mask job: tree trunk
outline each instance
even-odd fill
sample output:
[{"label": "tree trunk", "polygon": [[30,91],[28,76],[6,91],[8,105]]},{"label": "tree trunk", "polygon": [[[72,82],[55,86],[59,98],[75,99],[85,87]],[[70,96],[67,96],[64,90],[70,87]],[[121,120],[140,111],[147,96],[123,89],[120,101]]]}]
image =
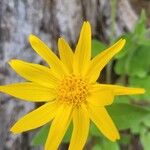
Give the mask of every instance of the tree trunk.
[{"label": "tree trunk", "polygon": [[[63,36],[71,45],[73,49],[78,37],[81,26],[84,20],[88,20],[92,26],[93,37],[95,37],[103,41],[108,41],[110,35],[111,17],[111,8],[109,0],[0,0],[0,84],[6,84],[20,81],[24,81],[19,77],[14,72],[7,64],[9,60],[14,58],[21,59],[31,62],[38,63],[44,63],[40,57],[34,53],[29,44],[28,39],[29,34],[32,33],[37,35],[51,47],[57,54],[57,42],[59,37]],[[0,99],[0,150],[28,150],[39,149],[32,147],[30,142],[33,135],[32,131],[27,133],[16,135],[11,134],[9,130],[10,128],[17,120],[19,118],[34,108],[34,104],[32,103],[22,101],[11,97],[7,95],[1,94]],[[115,30],[116,36],[120,35],[126,30],[131,30],[137,18],[136,14],[135,14],[127,0],[118,0],[117,7],[117,12]]]}]

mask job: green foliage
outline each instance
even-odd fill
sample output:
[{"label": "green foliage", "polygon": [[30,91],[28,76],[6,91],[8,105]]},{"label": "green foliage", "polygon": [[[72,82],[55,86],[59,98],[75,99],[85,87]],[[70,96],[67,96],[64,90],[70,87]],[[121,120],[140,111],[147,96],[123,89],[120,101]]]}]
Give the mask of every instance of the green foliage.
[{"label": "green foliage", "polygon": [[[110,115],[114,121],[119,130],[123,130],[131,128],[129,129],[133,130],[131,129],[138,130],[138,132],[140,131],[136,128],[138,128],[140,123],[142,123],[142,121],[146,120],[147,117],[150,116],[150,111],[146,109],[136,106],[128,104],[118,103],[112,105],[107,107],[107,109]],[[93,123],[91,123],[90,132],[90,136],[99,137],[101,137],[102,138],[103,136],[97,128]],[[126,137],[126,142],[127,142],[131,139],[127,139]],[[97,145],[96,147],[98,147]]]},{"label": "green foliage", "polygon": [[[123,130],[131,128],[142,122],[144,118],[148,116],[149,114],[150,116],[150,111],[146,109],[136,106],[128,104],[118,103],[114,103],[116,104],[112,104],[112,105],[107,107],[107,109],[110,115],[114,121],[119,130]],[[90,135],[93,136],[98,137],[102,137],[101,133],[100,132],[94,124],[92,122],[90,129]]]},{"label": "green foliage", "polygon": [[150,148],[150,133],[149,129],[145,128],[143,128],[140,135],[141,143],[144,149],[145,150],[149,150]]},{"label": "green foliage", "polygon": [[129,134],[125,134],[121,135],[121,137],[119,141],[118,142],[119,144],[124,145],[128,145],[130,143],[131,139],[131,135]]},{"label": "green foliage", "polygon": [[[49,124],[47,125],[46,125],[42,127],[41,128],[37,134],[35,136],[32,141],[32,145],[36,146],[40,145],[44,145],[46,141],[48,134],[50,126]],[[64,143],[68,143],[70,140],[71,135],[73,126],[72,125],[71,123],[67,131],[68,132],[66,132],[62,142]]]},{"label": "green foliage", "polygon": [[146,27],[146,23],[147,19],[146,17],[145,10],[142,10],[140,20],[136,23],[134,33],[135,31],[136,35],[141,36],[139,37],[143,39],[143,37],[147,31]]},{"label": "green foliage", "polygon": [[110,106],[107,107],[107,109],[110,115],[114,121],[117,127],[121,130],[130,128],[135,125],[142,121],[144,117],[147,117],[145,116],[149,115],[150,111],[146,109],[136,106],[127,104],[123,104],[119,103],[121,104],[114,104]]},{"label": "green foliage", "polygon": [[100,144],[97,144],[93,146],[92,150],[102,150],[102,148]]},{"label": "green foliage", "polygon": [[92,57],[94,57],[104,50],[106,47],[106,45],[98,40],[94,39],[92,41]]},{"label": "green foliage", "polygon": [[94,123],[91,123],[90,128],[90,136],[94,136],[97,137],[101,136],[101,134],[99,130]]},{"label": "green foliage", "polygon": [[32,141],[32,145],[36,146],[41,145],[43,145],[45,142],[47,138],[50,126],[51,125],[47,125],[43,126],[35,136]]},{"label": "green foliage", "polygon": [[144,150],[149,150],[150,148],[150,132],[148,132],[146,133],[141,135],[140,140],[141,138],[142,147],[143,145]]},{"label": "green foliage", "polygon": [[141,77],[141,78],[146,76],[149,73],[150,69],[150,64],[149,60],[150,54],[149,48],[150,50],[150,40],[146,38],[148,33],[149,35],[149,31],[146,27],[146,16],[144,12],[144,10],[141,14],[140,20],[137,23],[135,27],[135,29],[133,33],[127,33],[122,37],[126,39],[127,42],[123,50],[116,58],[117,59],[115,69],[116,73],[120,75],[136,76]]},{"label": "green foliage", "polygon": [[134,56],[134,58],[133,56],[130,62],[129,71],[129,76],[138,76],[140,78],[146,77],[148,75],[150,68],[150,63],[149,59],[150,55],[150,46],[139,46],[137,50],[135,51]]},{"label": "green foliage", "polygon": [[148,35],[150,35],[150,31],[146,28],[146,23],[147,19],[144,11],[142,11],[141,16],[139,20],[135,26],[134,32],[130,33],[126,33],[123,37],[125,38],[127,42],[123,50],[116,58],[115,70],[116,74],[120,75],[121,76],[128,76],[129,86],[140,87],[147,89],[145,94],[132,97],[132,98],[136,99],[140,99],[149,100],[150,98],[150,60],[149,62],[150,54],[150,39],[148,39]]},{"label": "green foliage", "polygon": [[147,101],[150,97],[150,75],[143,78],[135,77],[130,77],[129,79],[129,83],[131,86],[138,87],[142,87],[146,90],[145,94],[141,95],[137,95],[133,97],[136,97],[138,99],[145,99],[143,100],[147,99]]},{"label": "green foliage", "polygon": [[129,104],[130,102],[130,97],[128,96],[116,96],[114,102],[115,103],[124,103]]},{"label": "green foliage", "polygon": [[97,140],[97,144],[95,144],[92,148],[92,150],[119,150],[120,149],[118,143],[116,142],[112,142],[108,140],[105,138],[100,138]]},{"label": "green foliage", "polygon": [[150,115],[149,115],[143,119],[143,122],[144,126],[148,127],[149,129],[150,125]]},{"label": "green foliage", "polygon": [[103,139],[102,148],[102,150],[119,150],[119,146],[117,142],[112,142],[106,139]]}]

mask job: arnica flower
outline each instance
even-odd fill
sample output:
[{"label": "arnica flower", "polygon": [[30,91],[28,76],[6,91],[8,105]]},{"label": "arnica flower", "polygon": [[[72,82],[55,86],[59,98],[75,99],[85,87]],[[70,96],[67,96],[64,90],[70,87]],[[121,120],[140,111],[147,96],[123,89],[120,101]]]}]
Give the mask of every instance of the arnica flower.
[{"label": "arnica flower", "polygon": [[103,84],[96,82],[102,70],[112,57],[122,49],[125,43],[125,39],[121,39],[112,46],[96,56],[95,58],[91,59],[91,28],[89,22],[84,22],[83,24],[78,42],[74,52],[63,38],[58,39],[58,46],[60,59],[38,38],[34,35],[29,35],[29,40],[32,47],[47,63],[48,67],[37,64],[30,63],[19,60],[11,60],[9,64],[18,74],[27,80],[27,82],[17,83],[1,86],[0,87],[0,91],[21,99],[33,102],[46,102],[42,106],[22,117],[10,130],[14,133],[19,133],[40,127],[51,121],[51,125],[45,146],[45,150],[57,150],[71,122],[73,123],[73,129],[69,146],[69,150],[82,150],[86,142],[88,136],[90,121],[94,123],[104,136],[110,140],[115,141],[120,138],[118,130],[104,107],[112,104],[115,96],[120,95],[140,94],[144,93],[144,89],[136,88],[130,88],[117,85]]}]

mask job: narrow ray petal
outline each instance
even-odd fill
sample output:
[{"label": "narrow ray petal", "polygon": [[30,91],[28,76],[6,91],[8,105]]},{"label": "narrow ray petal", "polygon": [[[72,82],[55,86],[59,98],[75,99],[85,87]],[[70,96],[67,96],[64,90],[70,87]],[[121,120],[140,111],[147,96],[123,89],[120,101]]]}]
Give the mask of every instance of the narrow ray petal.
[{"label": "narrow ray petal", "polygon": [[89,110],[88,108],[89,114],[91,119],[102,133],[110,140],[114,142],[118,139],[120,138],[119,133],[116,127],[111,118],[104,107],[94,107],[91,105],[89,105]]},{"label": "narrow ray petal", "polygon": [[49,102],[40,107],[33,111],[29,113],[20,119],[10,130],[14,133],[17,134],[15,133],[20,133],[26,131],[37,128],[51,121],[54,117],[57,111],[58,106],[57,105],[56,101],[52,102]]},{"label": "narrow ray petal", "polygon": [[75,52],[73,66],[74,73],[76,74],[80,73],[83,74],[87,68],[88,68],[91,57],[91,27],[89,23],[90,22],[84,22],[84,23],[81,30],[80,36]]},{"label": "narrow ray petal", "polygon": [[73,71],[73,65],[72,67],[73,63],[73,51],[72,50],[66,41],[62,38],[61,37],[58,41],[58,46],[60,57],[60,58],[63,63],[68,69],[71,74]]},{"label": "narrow ray petal", "polygon": [[0,92],[1,92],[14,96],[14,97],[29,101],[37,102],[50,101],[54,99],[55,99],[56,95],[56,94],[53,89],[44,87],[40,85],[35,83],[25,82],[23,83],[17,83],[1,86],[0,87]]},{"label": "narrow ray petal", "polygon": [[97,84],[93,85],[93,90],[98,92],[99,91],[107,90],[108,91],[113,91],[114,95],[128,95],[141,94],[145,93],[145,90],[141,88],[136,88],[126,87],[118,85],[104,84]]},{"label": "narrow ray petal", "polygon": [[59,74],[67,74],[68,72],[66,68],[56,55],[54,54],[50,48],[48,48],[48,46],[43,43],[45,42],[42,42],[39,38],[34,35],[30,35],[29,38],[30,43],[33,49],[46,61],[49,65],[50,66]]},{"label": "narrow ray petal", "polygon": [[72,107],[68,105],[65,105],[61,104],[63,105],[59,107],[61,108],[59,108],[54,120],[53,121],[51,125],[49,134],[46,142],[45,149],[46,150],[57,150],[59,145],[61,142],[62,138],[63,138],[66,131],[70,123],[72,114]]},{"label": "narrow ray petal", "polygon": [[69,150],[82,150],[86,142],[88,136],[89,128],[89,124],[90,122],[87,110],[85,106],[86,105],[82,105],[81,107],[75,109],[73,113],[73,131],[70,143]]},{"label": "narrow ray petal", "polygon": [[88,102],[95,106],[100,106],[111,105],[112,104],[114,99],[114,95],[113,91],[107,91],[107,89],[105,90],[97,90],[95,91],[93,90],[90,95],[87,99]]},{"label": "narrow ray petal", "polygon": [[9,63],[12,68],[21,76],[30,81],[32,81],[47,87],[55,88],[57,83],[59,79],[58,78],[52,70],[47,67],[41,65],[29,63],[25,62],[21,60],[11,60]]},{"label": "narrow ray petal", "polygon": [[88,70],[86,74],[86,76],[88,76],[90,80],[90,82],[94,82],[98,79],[100,72],[110,60],[110,59],[122,49],[125,43],[125,40],[124,39],[120,39],[119,41],[112,46],[101,53],[94,58],[91,62]]}]

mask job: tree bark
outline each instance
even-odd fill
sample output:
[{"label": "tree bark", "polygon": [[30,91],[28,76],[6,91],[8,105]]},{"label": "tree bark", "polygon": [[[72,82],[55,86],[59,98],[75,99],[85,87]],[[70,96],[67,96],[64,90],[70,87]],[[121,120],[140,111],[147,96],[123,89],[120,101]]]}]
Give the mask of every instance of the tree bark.
[{"label": "tree bark", "polygon": [[[37,35],[54,50],[55,53],[57,53],[57,42],[59,37],[62,36],[69,42],[73,49],[78,38],[80,29],[82,24],[84,20],[88,20],[92,26],[93,37],[95,37],[103,41],[108,41],[110,35],[111,17],[111,11],[110,2],[107,0],[1,0],[0,3],[0,84],[6,84],[15,82],[24,81],[6,64],[9,60],[14,58],[21,59],[31,62],[38,63],[44,63],[42,59],[37,55],[34,52],[31,48],[28,41],[28,36],[32,33]],[[9,130],[10,128],[17,120],[19,118],[34,108],[34,104],[32,103],[22,101],[11,97],[7,95],[1,94],[0,99],[0,150],[25,150],[44,149],[42,148],[33,148],[30,142],[33,135],[32,131],[27,133],[16,135],[11,134]],[[127,0],[118,0],[116,22],[115,30],[116,36],[120,36],[123,32],[132,29],[137,17]]]}]

